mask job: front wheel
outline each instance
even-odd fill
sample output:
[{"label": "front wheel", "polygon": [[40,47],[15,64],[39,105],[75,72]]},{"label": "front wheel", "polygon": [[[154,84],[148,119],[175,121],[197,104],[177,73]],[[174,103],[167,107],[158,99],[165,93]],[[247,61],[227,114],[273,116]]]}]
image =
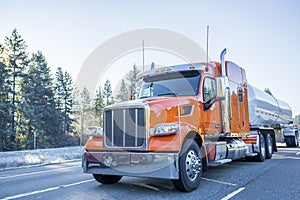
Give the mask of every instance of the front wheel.
[{"label": "front wheel", "polygon": [[98,181],[99,183],[106,184],[113,184],[119,182],[121,180],[122,176],[112,175],[107,175],[97,174],[93,174],[93,176],[97,182]]},{"label": "front wheel", "polygon": [[188,140],[184,142],[180,155],[179,160],[179,179],[177,180],[172,180],[173,184],[177,190],[185,192],[189,192],[195,190],[199,185],[201,180],[202,172],[202,161],[201,156],[200,149],[198,145],[195,141],[191,140]]}]

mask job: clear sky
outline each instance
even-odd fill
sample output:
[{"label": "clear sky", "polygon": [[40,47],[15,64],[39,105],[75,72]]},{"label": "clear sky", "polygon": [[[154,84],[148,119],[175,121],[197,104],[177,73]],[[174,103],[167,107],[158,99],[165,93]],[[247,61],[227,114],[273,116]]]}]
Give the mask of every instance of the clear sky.
[{"label": "clear sky", "polygon": [[[78,71],[91,52],[102,43],[114,36],[127,31],[143,28],[158,28],[172,30],[191,38],[201,46],[206,47],[206,25],[210,25],[209,46],[209,54],[212,59],[218,61],[221,50],[226,47],[228,51],[225,59],[233,61],[246,69],[248,80],[251,84],[261,89],[270,88],[273,95],[286,102],[293,108],[293,114],[300,114],[300,91],[299,87],[300,69],[298,62],[300,55],[300,1],[294,0],[253,0],[249,1],[233,0],[209,0],[205,1],[199,0],[190,1],[162,0],[153,0],[149,1],[143,0],[68,0],[0,0],[0,43],[4,43],[4,37],[10,35],[15,27],[25,40],[31,53],[38,50],[42,51],[53,71],[59,66],[70,73],[76,79]],[[131,64],[140,64],[140,60],[131,55],[126,60],[132,59]],[[122,62],[118,61],[115,65],[119,67]]]}]

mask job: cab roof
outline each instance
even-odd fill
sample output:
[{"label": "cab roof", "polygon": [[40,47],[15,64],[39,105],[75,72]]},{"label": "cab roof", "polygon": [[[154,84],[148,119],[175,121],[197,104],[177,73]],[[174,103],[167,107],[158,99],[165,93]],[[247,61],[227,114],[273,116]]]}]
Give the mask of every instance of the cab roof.
[{"label": "cab roof", "polygon": [[155,69],[144,72],[143,77],[147,77],[160,74],[167,73],[177,72],[181,71],[198,70],[196,71],[204,70],[206,65],[207,64],[199,63],[187,63],[189,64],[185,64],[170,66],[168,66]]}]

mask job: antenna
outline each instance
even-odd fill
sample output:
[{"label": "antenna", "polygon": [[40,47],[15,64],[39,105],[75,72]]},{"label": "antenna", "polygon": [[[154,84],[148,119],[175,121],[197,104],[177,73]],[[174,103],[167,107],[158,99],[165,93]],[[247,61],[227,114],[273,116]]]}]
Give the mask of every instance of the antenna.
[{"label": "antenna", "polygon": [[144,72],[144,40],[142,40],[142,50],[143,64],[143,74]]},{"label": "antenna", "polygon": [[206,69],[207,72],[208,70],[208,45],[209,41],[208,43],[209,35],[209,25],[207,25],[207,31],[206,46],[206,62],[207,64],[205,69]]}]

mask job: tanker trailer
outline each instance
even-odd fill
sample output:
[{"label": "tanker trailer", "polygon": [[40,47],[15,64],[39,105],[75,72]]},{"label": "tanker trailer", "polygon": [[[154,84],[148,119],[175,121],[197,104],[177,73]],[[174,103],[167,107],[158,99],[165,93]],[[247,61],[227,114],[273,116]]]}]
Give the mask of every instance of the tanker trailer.
[{"label": "tanker trailer", "polygon": [[[269,127],[274,128],[276,133],[276,137],[277,141],[285,141],[288,148],[289,147],[295,147],[299,145],[299,137],[298,130],[291,125],[293,121],[292,116],[292,111],[289,105],[285,102],[274,97],[274,96],[260,90],[252,85],[248,85],[248,95],[249,111],[250,123],[251,127]],[[275,143],[275,139],[273,136],[273,140]]]}]

